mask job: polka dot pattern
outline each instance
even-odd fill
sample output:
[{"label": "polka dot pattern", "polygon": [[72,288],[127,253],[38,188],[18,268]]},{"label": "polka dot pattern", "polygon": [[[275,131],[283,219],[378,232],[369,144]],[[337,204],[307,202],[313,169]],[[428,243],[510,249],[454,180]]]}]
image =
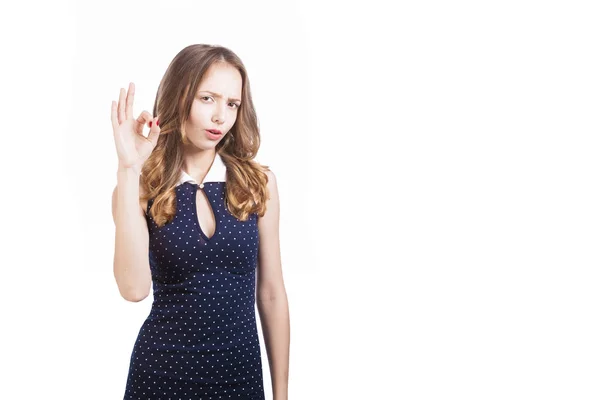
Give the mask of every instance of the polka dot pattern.
[{"label": "polka dot pattern", "polygon": [[[225,207],[226,181],[203,182],[200,186],[190,179],[176,186],[176,215],[173,221],[159,228],[148,212],[147,219],[150,237],[150,249],[149,253],[154,297],[150,313],[141,327],[131,355],[124,399],[264,399],[261,353],[255,313],[255,284],[258,255],[258,234],[257,215],[253,213],[247,221],[239,221]],[[216,224],[215,233],[209,238],[203,233],[197,218],[196,197],[198,190],[204,190],[214,213]],[[148,211],[152,204],[152,198],[148,204]]]}]

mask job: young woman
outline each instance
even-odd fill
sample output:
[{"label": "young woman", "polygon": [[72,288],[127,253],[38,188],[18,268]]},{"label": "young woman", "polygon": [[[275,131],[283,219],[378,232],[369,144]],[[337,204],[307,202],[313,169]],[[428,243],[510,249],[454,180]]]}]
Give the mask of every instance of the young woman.
[{"label": "young woman", "polygon": [[[152,115],[144,110],[137,118],[133,118],[134,86],[131,82],[127,92],[121,88],[118,104],[112,101],[111,117],[119,162],[116,187],[113,193],[113,216],[116,226],[114,274],[120,293],[127,300],[137,302],[147,297],[152,286],[154,299],[150,313],[141,327],[131,355],[124,399],[264,399],[261,353],[255,314],[257,302],[269,362],[274,400],[287,400],[289,353],[289,310],[282,274],[279,241],[279,204],[276,180],[272,171],[253,160],[260,146],[260,135],[246,70],[240,59],[228,48],[200,44],[186,47],[173,59],[159,85]],[[142,134],[146,125],[151,127],[147,137]]]}]

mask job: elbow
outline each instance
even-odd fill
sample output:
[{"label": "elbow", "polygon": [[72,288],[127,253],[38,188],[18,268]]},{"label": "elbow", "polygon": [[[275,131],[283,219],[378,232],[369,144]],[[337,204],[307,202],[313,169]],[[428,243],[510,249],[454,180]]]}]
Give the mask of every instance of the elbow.
[{"label": "elbow", "polygon": [[263,290],[259,290],[257,294],[257,302],[262,303],[270,303],[282,300],[287,300],[287,294],[285,289],[283,286],[276,289],[267,291]]},{"label": "elbow", "polygon": [[123,286],[119,286],[119,291],[122,297],[126,300],[130,302],[139,302],[143,300],[148,296],[150,291],[149,286],[151,285],[145,285],[142,289],[142,287]]},{"label": "elbow", "polygon": [[114,275],[121,297],[127,301],[132,302],[139,302],[148,297],[152,285],[151,276],[136,279],[135,282],[131,282],[131,277],[128,282],[125,280],[123,275],[118,272],[123,270],[114,266]]},{"label": "elbow", "polygon": [[136,302],[136,303],[141,301],[148,297],[149,293],[145,292],[144,293],[136,292],[132,292],[130,293],[121,293],[122,297],[126,300],[130,302]]}]

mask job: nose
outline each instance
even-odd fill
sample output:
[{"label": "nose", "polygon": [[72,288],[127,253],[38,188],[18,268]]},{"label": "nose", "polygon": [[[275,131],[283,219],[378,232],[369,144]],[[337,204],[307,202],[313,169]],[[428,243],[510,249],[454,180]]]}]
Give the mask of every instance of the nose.
[{"label": "nose", "polygon": [[213,118],[212,119],[214,123],[222,124],[224,122],[224,118],[223,113],[220,109],[218,109],[213,116]]}]

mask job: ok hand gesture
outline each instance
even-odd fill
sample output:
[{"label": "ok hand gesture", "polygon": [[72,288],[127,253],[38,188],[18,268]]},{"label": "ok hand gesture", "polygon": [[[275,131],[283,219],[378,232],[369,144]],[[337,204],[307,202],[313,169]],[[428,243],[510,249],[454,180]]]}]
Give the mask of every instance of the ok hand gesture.
[{"label": "ok hand gesture", "polygon": [[[118,106],[115,101],[112,101],[111,117],[115,142],[119,161],[119,166],[126,168],[132,167],[139,173],[144,163],[148,158],[157,144],[160,133],[159,121],[158,117],[152,118],[151,114],[147,111],[143,111],[136,120],[133,117],[133,106],[135,90],[134,84],[130,82],[128,91],[125,99],[125,89],[121,88],[120,92]],[[143,128],[149,121],[150,131],[147,137],[143,135]]]}]

